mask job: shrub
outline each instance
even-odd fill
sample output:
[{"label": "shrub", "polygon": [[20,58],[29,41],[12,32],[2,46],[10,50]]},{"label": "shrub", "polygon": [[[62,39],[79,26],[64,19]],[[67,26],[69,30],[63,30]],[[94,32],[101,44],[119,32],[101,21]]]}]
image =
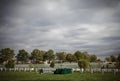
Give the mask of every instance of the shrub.
[{"label": "shrub", "polygon": [[9,60],[5,65],[6,68],[14,68],[15,66],[14,60]]},{"label": "shrub", "polygon": [[116,68],[119,69],[120,69],[120,62],[116,62],[115,65]]},{"label": "shrub", "polygon": [[54,68],[55,64],[53,61],[50,63],[50,67]]},{"label": "shrub", "polygon": [[90,62],[84,59],[82,59],[78,61],[78,65],[79,67],[84,69],[85,71],[88,66],[89,68]]}]

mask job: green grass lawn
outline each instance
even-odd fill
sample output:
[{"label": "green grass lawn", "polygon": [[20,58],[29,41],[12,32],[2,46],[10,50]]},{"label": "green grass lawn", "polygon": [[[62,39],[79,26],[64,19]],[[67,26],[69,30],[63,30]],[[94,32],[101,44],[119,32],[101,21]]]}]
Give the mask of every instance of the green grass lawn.
[{"label": "green grass lawn", "polygon": [[71,74],[40,74],[33,72],[0,72],[0,81],[120,81],[120,73],[118,73],[115,75],[114,75],[111,73],[104,73],[106,74],[96,73],[91,74],[89,73],[82,73],[82,74],[78,72],[75,72]]}]

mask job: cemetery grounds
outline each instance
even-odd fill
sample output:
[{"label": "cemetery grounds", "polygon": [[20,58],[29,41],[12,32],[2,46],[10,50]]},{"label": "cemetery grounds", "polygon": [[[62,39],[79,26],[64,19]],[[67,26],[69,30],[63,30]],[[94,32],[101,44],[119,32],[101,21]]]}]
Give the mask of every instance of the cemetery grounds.
[{"label": "cemetery grounds", "polygon": [[[97,71],[96,71],[92,73],[88,72],[80,73],[80,71],[76,71],[71,74],[56,74],[47,72],[42,74],[39,74],[41,73],[34,71],[36,70],[28,71],[20,70],[22,71],[0,71],[0,81],[120,81],[120,71],[119,71],[114,74],[114,73],[110,71],[102,73],[103,72]],[[75,66],[74,68],[77,66],[73,65]],[[99,68],[98,70],[100,70]]]}]

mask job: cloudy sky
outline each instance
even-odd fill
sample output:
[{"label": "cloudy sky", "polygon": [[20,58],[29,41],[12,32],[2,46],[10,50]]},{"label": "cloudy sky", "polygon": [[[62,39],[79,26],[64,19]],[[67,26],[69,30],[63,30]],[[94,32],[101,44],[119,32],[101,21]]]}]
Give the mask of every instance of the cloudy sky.
[{"label": "cloudy sky", "polygon": [[53,49],[57,52],[63,51],[67,52],[71,52],[73,53],[78,50],[82,51],[86,51],[91,54],[94,54],[100,57],[103,57],[109,55],[114,55],[120,53],[120,34],[119,36],[120,28],[120,0],[0,0],[0,49],[8,47],[13,48],[16,52],[20,49],[24,49],[30,52],[35,48],[43,50]]}]

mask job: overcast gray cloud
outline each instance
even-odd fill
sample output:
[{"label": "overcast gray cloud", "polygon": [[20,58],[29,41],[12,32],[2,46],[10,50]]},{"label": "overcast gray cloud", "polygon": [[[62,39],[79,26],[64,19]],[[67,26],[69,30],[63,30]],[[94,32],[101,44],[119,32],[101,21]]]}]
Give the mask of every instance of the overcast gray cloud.
[{"label": "overcast gray cloud", "polygon": [[112,55],[120,53],[120,37],[119,33],[120,29],[120,0],[0,0],[0,48],[10,47],[16,50],[18,50],[23,48],[31,52],[33,49],[37,48],[43,50],[53,49],[57,52],[61,51],[72,52],[72,53],[76,51],[76,50],[87,51],[92,54],[96,54],[96,55],[101,57],[113,54]]}]

